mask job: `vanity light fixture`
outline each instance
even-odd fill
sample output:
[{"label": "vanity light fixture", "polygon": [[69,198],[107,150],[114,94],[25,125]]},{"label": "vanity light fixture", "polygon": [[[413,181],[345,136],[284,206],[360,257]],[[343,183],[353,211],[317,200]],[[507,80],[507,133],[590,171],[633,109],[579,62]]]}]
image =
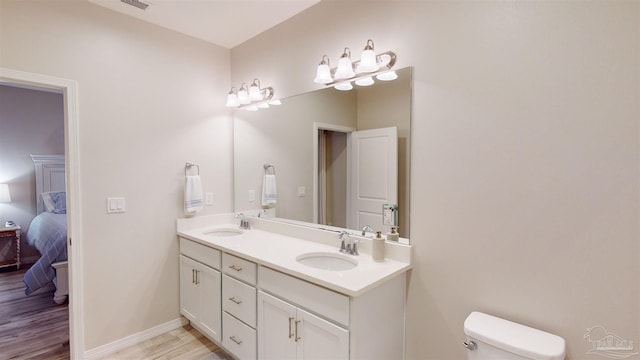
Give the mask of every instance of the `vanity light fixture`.
[{"label": "vanity light fixture", "polygon": [[369,39],[361,55],[361,59],[356,70],[360,73],[368,73],[377,71],[379,68],[374,50],[374,45],[373,40]]},{"label": "vanity light fixture", "polygon": [[261,88],[259,79],[255,78],[248,88],[246,83],[242,83],[239,90],[234,87],[232,87],[228,94],[227,99],[226,106],[233,108],[240,108],[252,111],[256,111],[259,109],[267,108],[271,105],[280,105],[280,100],[273,99],[274,91],[272,87]]},{"label": "vanity light fixture", "polygon": [[333,79],[331,75],[331,71],[329,65],[329,59],[327,55],[324,55],[320,63],[317,68],[316,78],[315,76],[314,82],[321,84],[325,84],[333,82]]},{"label": "vanity light fixture", "polygon": [[359,61],[352,62],[350,58],[351,53],[349,48],[345,48],[336,68],[331,69],[329,59],[327,55],[323,55],[322,59],[317,68],[316,76],[313,82],[335,87],[336,89],[345,91],[353,89],[352,81],[359,86],[368,86],[374,84],[373,76],[382,81],[389,81],[397,79],[397,74],[392,69],[396,62],[396,55],[393,51],[388,51],[378,54],[374,53],[374,43],[370,38],[366,44],[362,53]]},{"label": "vanity light fixture", "polygon": [[353,65],[350,57],[351,53],[348,47],[344,49],[344,51],[339,61],[338,66],[333,77],[337,80],[342,79],[346,79],[354,77],[355,73],[353,69]]}]

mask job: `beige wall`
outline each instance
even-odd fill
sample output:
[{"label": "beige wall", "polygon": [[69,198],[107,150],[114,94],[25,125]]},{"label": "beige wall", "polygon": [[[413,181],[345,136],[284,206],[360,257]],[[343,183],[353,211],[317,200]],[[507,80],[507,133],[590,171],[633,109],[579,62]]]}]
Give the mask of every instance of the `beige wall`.
[{"label": "beige wall", "polygon": [[[205,191],[213,192],[214,205],[204,209],[202,214],[232,211],[232,129],[231,116],[224,107],[224,97],[229,87],[229,51],[116,13],[83,1],[4,1],[0,1],[0,66],[78,81],[80,144],[80,191],[82,218],[82,236],[83,256],[85,347],[91,349],[179,317],[178,274],[178,246],[175,235],[175,219],[183,216],[184,165],[187,160],[199,164]],[[105,197],[125,196],[127,212],[121,214],[106,215]]]},{"label": "beige wall", "polygon": [[411,235],[415,264],[408,287],[407,354],[409,359],[464,359],[462,323],[469,312],[477,309],[552,332],[566,338],[569,359],[599,359],[598,355],[585,355],[591,346],[583,337],[587,327],[599,325],[640,345],[639,306],[639,127],[639,2],[368,2],[366,9],[361,2],[324,2],[232,50],[232,83],[239,83],[258,75],[263,83],[272,85],[282,97],[319,88],[312,81],[317,63],[325,52],[335,62],[344,47],[361,48],[369,37],[375,41],[377,51],[395,50],[398,55],[398,67],[415,66],[412,123]]},{"label": "beige wall", "polygon": [[[12,203],[8,204],[0,204],[0,226],[4,226],[5,220],[12,220],[22,227],[23,240],[21,250],[21,257],[23,262],[33,263],[40,255],[38,251],[27,243],[26,236],[31,220],[36,216],[36,198],[34,165],[29,154],[64,154],[64,107],[62,94],[8,86],[0,85],[0,183],[8,183],[10,188]],[[5,253],[8,248],[3,248],[0,254],[0,259],[7,260],[16,256],[13,248]]]}]

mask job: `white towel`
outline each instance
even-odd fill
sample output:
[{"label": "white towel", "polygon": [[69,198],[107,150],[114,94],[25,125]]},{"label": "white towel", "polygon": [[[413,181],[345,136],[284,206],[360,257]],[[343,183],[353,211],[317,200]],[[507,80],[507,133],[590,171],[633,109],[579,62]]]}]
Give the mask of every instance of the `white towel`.
[{"label": "white towel", "polygon": [[274,174],[265,174],[263,179],[262,198],[262,205],[267,206],[276,204],[277,200],[276,182],[276,178]]},{"label": "white towel", "polygon": [[202,209],[203,205],[203,195],[200,176],[196,175],[191,176],[186,176],[185,185],[185,212],[188,214],[193,214],[197,212]]}]

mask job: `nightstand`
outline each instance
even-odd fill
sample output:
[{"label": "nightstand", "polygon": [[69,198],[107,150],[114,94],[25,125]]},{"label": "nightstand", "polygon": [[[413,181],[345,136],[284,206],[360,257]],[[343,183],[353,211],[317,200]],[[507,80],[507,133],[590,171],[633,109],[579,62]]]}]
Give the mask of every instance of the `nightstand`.
[{"label": "nightstand", "polygon": [[7,241],[10,243],[14,239],[16,246],[16,255],[15,259],[11,260],[6,260],[0,261],[0,269],[3,268],[14,266],[18,269],[20,268],[20,248],[21,244],[20,242],[21,226],[17,225],[9,227],[2,227],[0,224],[0,242]]}]

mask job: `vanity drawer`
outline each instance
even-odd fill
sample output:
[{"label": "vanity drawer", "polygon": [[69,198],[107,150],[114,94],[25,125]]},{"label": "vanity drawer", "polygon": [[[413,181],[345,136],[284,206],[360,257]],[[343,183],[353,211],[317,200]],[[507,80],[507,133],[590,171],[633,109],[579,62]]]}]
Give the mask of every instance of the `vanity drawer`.
[{"label": "vanity drawer", "polygon": [[350,306],[349,297],[333,291],[271,269],[260,265],[258,269],[259,288],[267,292],[308,309],[324,317],[335,321],[347,327],[349,326]]},{"label": "vanity drawer", "polygon": [[179,238],[180,244],[180,253],[192,259],[200,262],[208,266],[219,270],[221,267],[221,252],[217,250],[198,243],[184,238]]},{"label": "vanity drawer", "polygon": [[237,318],[254,328],[256,327],[256,289],[253,287],[232,278],[224,274],[222,282],[222,296],[223,309]]},{"label": "vanity drawer", "polygon": [[248,283],[252,285],[256,285],[256,264],[250,261],[225,253],[222,256],[222,268],[223,272],[235,278],[243,281]]},{"label": "vanity drawer", "polygon": [[238,358],[243,360],[256,359],[257,357],[257,352],[256,331],[232,316],[226,313],[223,313],[223,346]]}]

